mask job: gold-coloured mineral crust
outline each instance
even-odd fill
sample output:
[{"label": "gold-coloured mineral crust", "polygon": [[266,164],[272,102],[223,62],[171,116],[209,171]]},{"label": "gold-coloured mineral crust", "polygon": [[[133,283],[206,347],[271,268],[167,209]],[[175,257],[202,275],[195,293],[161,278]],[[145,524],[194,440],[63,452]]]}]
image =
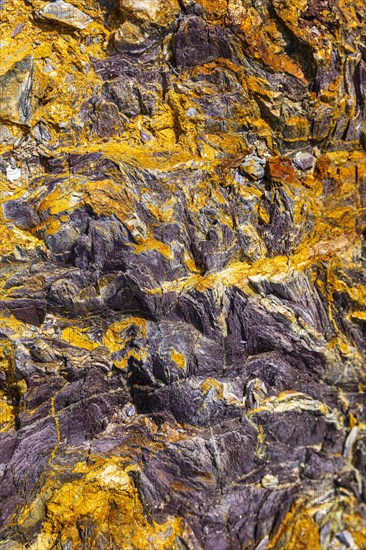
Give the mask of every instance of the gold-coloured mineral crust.
[{"label": "gold-coloured mineral crust", "polygon": [[0,0],[0,550],[366,550],[366,55],[366,0]]}]

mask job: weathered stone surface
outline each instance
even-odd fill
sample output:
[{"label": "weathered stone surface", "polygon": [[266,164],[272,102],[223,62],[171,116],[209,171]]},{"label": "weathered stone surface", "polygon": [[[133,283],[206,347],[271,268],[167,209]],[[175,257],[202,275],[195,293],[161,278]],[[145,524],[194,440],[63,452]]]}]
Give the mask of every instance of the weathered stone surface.
[{"label": "weathered stone surface", "polygon": [[32,99],[33,77],[33,56],[28,56],[17,62],[4,74],[0,75],[0,117],[3,123],[8,121],[20,124],[29,125],[33,112]]},{"label": "weathered stone surface", "polygon": [[119,8],[123,15],[144,22],[154,23],[152,24],[163,26],[172,21],[178,14],[180,10],[179,0],[118,0]]},{"label": "weathered stone surface", "polygon": [[175,59],[178,67],[192,67],[213,61],[220,57],[225,57],[230,58],[230,44],[225,29],[221,27],[209,27],[199,18],[195,16],[191,16],[183,22],[175,36],[174,41]]},{"label": "weathered stone surface", "polygon": [[298,152],[295,156],[293,160],[293,162],[296,167],[297,168],[301,170],[309,170],[313,168],[315,163],[315,159],[313,155],[311,153],[303,152]]},{"label": "weathered stone surface", "polygon": [[36,14],[40,19],[65,25],[74,29],[82,30],[88,26],[92,22],[92,18],[73,5],[63,0],[56,0],[48,3]]},{"label": "weathered stone surface", "polygon": [[0,548],[44,550],[114,549],[333,550],[366,548],[366,413],[364,402],[366,333],[366,251],[365,60],[364,1],[311,0],[307,2],[199,0],[98,0],[71,2],[1,2],[0,151]]}]

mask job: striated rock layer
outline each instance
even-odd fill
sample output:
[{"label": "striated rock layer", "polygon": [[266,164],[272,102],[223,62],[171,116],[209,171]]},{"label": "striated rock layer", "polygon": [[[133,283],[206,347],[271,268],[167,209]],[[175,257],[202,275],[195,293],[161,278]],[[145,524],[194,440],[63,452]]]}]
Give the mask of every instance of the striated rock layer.
[{"label": "striated rock layer", "polygon": [[0,550],[156,549],[271,550],[366,549],[366,411],[365,407],[366,269],[365,219],[366,196],[366,4],[362,0],[81,0],[0,0],[0,225],[0,355]]}]

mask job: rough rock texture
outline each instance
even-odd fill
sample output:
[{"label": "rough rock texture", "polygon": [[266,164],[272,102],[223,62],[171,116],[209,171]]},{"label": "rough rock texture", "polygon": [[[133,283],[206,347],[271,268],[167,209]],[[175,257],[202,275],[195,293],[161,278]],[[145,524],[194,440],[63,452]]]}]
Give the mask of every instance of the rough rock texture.
[{"label": "rough rock texture", "polygon": [[65,550],[93,549],[330,550],[366,549],[366,410],[365,406],[366,276],[366,41],[364,0],[74,0],[70,1],[0,0],[0,201],[0,357],[0,549]]}]

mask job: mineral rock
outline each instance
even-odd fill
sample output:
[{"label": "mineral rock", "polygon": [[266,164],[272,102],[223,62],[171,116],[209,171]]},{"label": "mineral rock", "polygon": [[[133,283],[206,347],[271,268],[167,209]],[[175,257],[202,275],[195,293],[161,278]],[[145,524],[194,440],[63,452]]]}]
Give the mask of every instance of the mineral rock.
[{"label": "mineral rock", "polygon": [[10,144],[14,142],[14,137],[6,126],[0,126],[0,143],[1,145],[5,145]]},{"label": "mineral rock", "polygon": [[253,179],[260,179],[264,177],[265,173],[265,168],[266,160],[262,159],[255,156],[248,156],[244,161],[241,166],[242,171]]},{"label": "mineral rock", "polygon": [[0,1],[0,206],[0,549],[47,550],[333,550],[366,548],[366,421],[365,392],[366,330],[366,162],[365,143],[366,67],[365,2],[337,0],[69,0]]},{"label": "mineral rock", "polygon": [[311,153],[303,152],[298,152],[295,156],[293,160],[294,165],[299,169],[305,171],[305,170],[309,170],[314,167],[315,162],[315,158],[314,157]]},{"label": "mineral rock", "polygon": [[92,22],[92,18],[78,8],[63,0],[56,0],[56,1],[47,3],[37,14],[40,19],[65,25],[74,29],[82,30],[88,26]]},{"label": "mineral rock", "polygon": [[3,122],[8,121],[20,124],[29,125],[33,111],[32,98],[33,76],[33,56],[28,56],[17,62],[4,74],[0,75],[0,118]]},{"label": "mineral rock", "polygon": [[180,10],[179,1],[177,0],[119,0],[119,9],[125,16],[142,21],[164,26],[170,23],[178,14]]}]

